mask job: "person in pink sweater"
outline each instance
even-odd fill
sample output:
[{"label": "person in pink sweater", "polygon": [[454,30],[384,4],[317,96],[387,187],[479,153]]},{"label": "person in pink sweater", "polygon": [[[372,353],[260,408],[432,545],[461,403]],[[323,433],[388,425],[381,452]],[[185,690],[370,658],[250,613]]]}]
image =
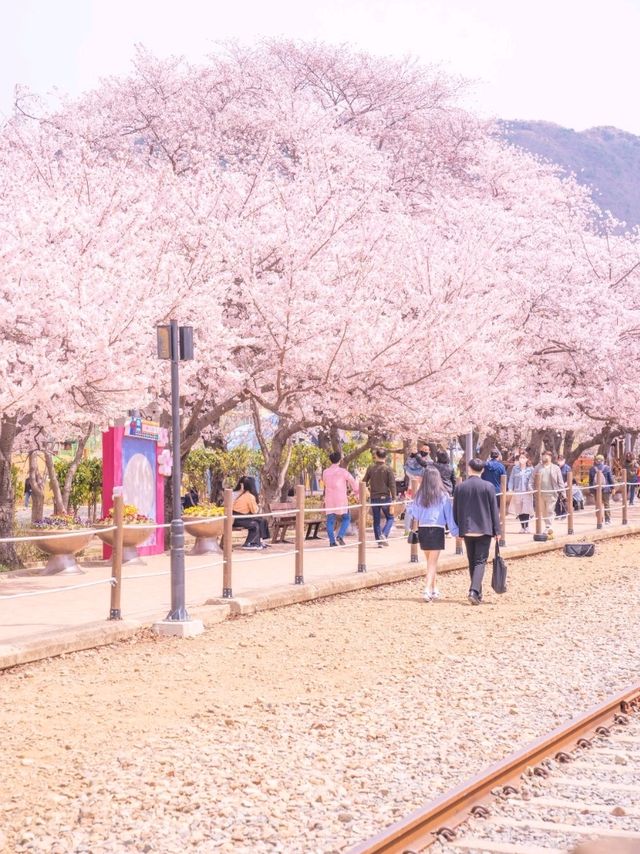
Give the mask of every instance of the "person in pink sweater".
[{"label": "person in pink sweater", "polygon": [[[357,482],[346,469],[340,466],[342,454],[338,451],[330,454],[329,458],[331,465],[324,471],[322,476],[325,488],[324,499],[325,509],[327,513],[326,525],[330,546],[345,545],[344,538],[350,522],[350,514],[348,508],[348,499],[347,492],[348,488],[355,494],[359,488]],[[341,519],[337,537],[335,535],[335,524],[338,514]]]}]

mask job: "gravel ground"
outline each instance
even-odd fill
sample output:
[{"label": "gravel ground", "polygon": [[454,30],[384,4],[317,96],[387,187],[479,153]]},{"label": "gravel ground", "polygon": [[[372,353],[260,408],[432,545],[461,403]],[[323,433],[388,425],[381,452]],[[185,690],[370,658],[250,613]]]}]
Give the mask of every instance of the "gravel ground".
[{"label": "gravel ground", "polygon": [[0,847],[12,852],[159,852],[281,852],[289,854],[342,852],[488,764],[637,679],[640,575],[637,568],[638,537],[600,543],[595,559],[569,559],[555,553],[511,562],[509,594],[498,598],[487,589],[483,606],[473,608],[466,601],[467,573],[450,573],[439,579],[444,601],[428,604],[421,600],[422,583],[411,581],[242,618],[214,626],[199,638],[185,641],[144,636],[132,642],[16,668],[0,675],[3,772],[0,776]]}]

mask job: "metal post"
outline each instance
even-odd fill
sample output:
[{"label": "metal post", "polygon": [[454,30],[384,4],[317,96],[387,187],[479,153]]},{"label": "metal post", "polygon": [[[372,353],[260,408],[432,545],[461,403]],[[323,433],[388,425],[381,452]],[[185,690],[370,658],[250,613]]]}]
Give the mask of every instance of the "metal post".
[{"label": "metal post", "polygon": [[539,537],[542,533],[542,529],[543,525],[542,520],[542,503],[541,480],[540,472],[537,472],[534,479],[535,496],[536,534]]},{"label": "metal post", "polygon": [[295,531],[295,585],[304,584],[304,537],[305,517],[304,513],[305,503],[305,485],[298,484],[295,488],[296,508]]},{"label": "metal post", "polygon": [[597,481],[596,486],[596,515],[597,529],[601,529],[603,526],[603,512],[602,489],[602,483],[600,479],[600,472],[596,470],[596,477]]},{"label": "metal post", "polygon": [[231,489],[224,489],[224,510],[225,516],[223,526],[223,589],[222,594],[223,598],[232,598],[232,552],[233,542],[232,538],[233,520],[233,493]]},{"label": "metal post", "polygon": [[171,319],[170,323],[171,343],[171,404],[172,434],[171,438],[173,462],[172,477],[172,518],[170,527],[171,537],[170,562],[171,574],[171,609],[165,619],[171,621],[190,621],[185,602],[185,569],[184,526],[182,518],[181,495],[180,419],[179,374],[180,345],[179,338],[179,329],[177,320]]},{"label": "metal post", "polygon": [[[419,561],[418,542],[410,544],[410,563],[418,563]],[[419,480],[416,478],[411,478],[410,483],[413,500],[415,500],[419,485]],[[417,519],[412,519],[411,526],[411,532],[417,533],[418,527]]]},{"label": "metal post", "polygon": [[567,513],[567,534],[571,536],[574,532],[574,520],[573,497],[573,472],[569,470],[567,477],[566,493]]},{"label": "metal post", "polygon": [[507,476],[506,475],[501,475],[500,482],[500,535],[499,546],[506,546],[506,522],[507,500]]},{"label": "metal post", "polygon": [[121,592],[123,549],[123,511],[124,501],[122,493],[122,487],[115,487],[113,495],[113,518],[116,529],[114,533],[112,552],[112,576],[116,582],[111,587],[110,620],[121,620]]},{"label": "metal post", "polygon": [[628,524],[628,489],[627,472],[626,467],[623,471],[623,485],[622,508],[622,524],[624,525]]},{"label": "metal post", "polygon": [[358,523],[358,536],[359,540],[358,549],[358,561],[357,572],[366,572],[366,526],[367,510],[366,506],[367,498],[367,488],[364,482],[360,480],[359,487],[359,496]]}]

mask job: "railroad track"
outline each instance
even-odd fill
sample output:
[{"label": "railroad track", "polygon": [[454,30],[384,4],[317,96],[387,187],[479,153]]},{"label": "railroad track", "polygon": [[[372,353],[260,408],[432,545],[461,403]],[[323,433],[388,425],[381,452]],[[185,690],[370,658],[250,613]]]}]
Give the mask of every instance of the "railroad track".
[{"label": "railroad track", "polygon": [[640,685],[636,685],[509,756],[486,771],[438,798],[366,842],[355,847],[348,854],[417,854],[428,850],[430,854],[557,854],[570,851],[579,843],[595,837],[602,840],[602,852],[640,852]]}]

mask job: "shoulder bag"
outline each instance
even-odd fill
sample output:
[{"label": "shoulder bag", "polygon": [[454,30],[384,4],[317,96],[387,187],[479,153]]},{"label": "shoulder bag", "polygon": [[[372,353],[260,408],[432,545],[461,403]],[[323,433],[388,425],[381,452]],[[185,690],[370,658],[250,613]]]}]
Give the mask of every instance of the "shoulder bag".
[{"label": "shoulder bag", "polygon": [[504,594],[507,590],[507,566],[500,554],[498,539],[495,539],[495,552],[493,560],[493,564],[491,584],[493,590],[498,594]]},{"label": "shoulder bag", "polygon": [[595,552],[595,543],[572,543],[570,544],[565,544],[564,549],[564,553],[566,556],[585,557],[592,557]]}]

